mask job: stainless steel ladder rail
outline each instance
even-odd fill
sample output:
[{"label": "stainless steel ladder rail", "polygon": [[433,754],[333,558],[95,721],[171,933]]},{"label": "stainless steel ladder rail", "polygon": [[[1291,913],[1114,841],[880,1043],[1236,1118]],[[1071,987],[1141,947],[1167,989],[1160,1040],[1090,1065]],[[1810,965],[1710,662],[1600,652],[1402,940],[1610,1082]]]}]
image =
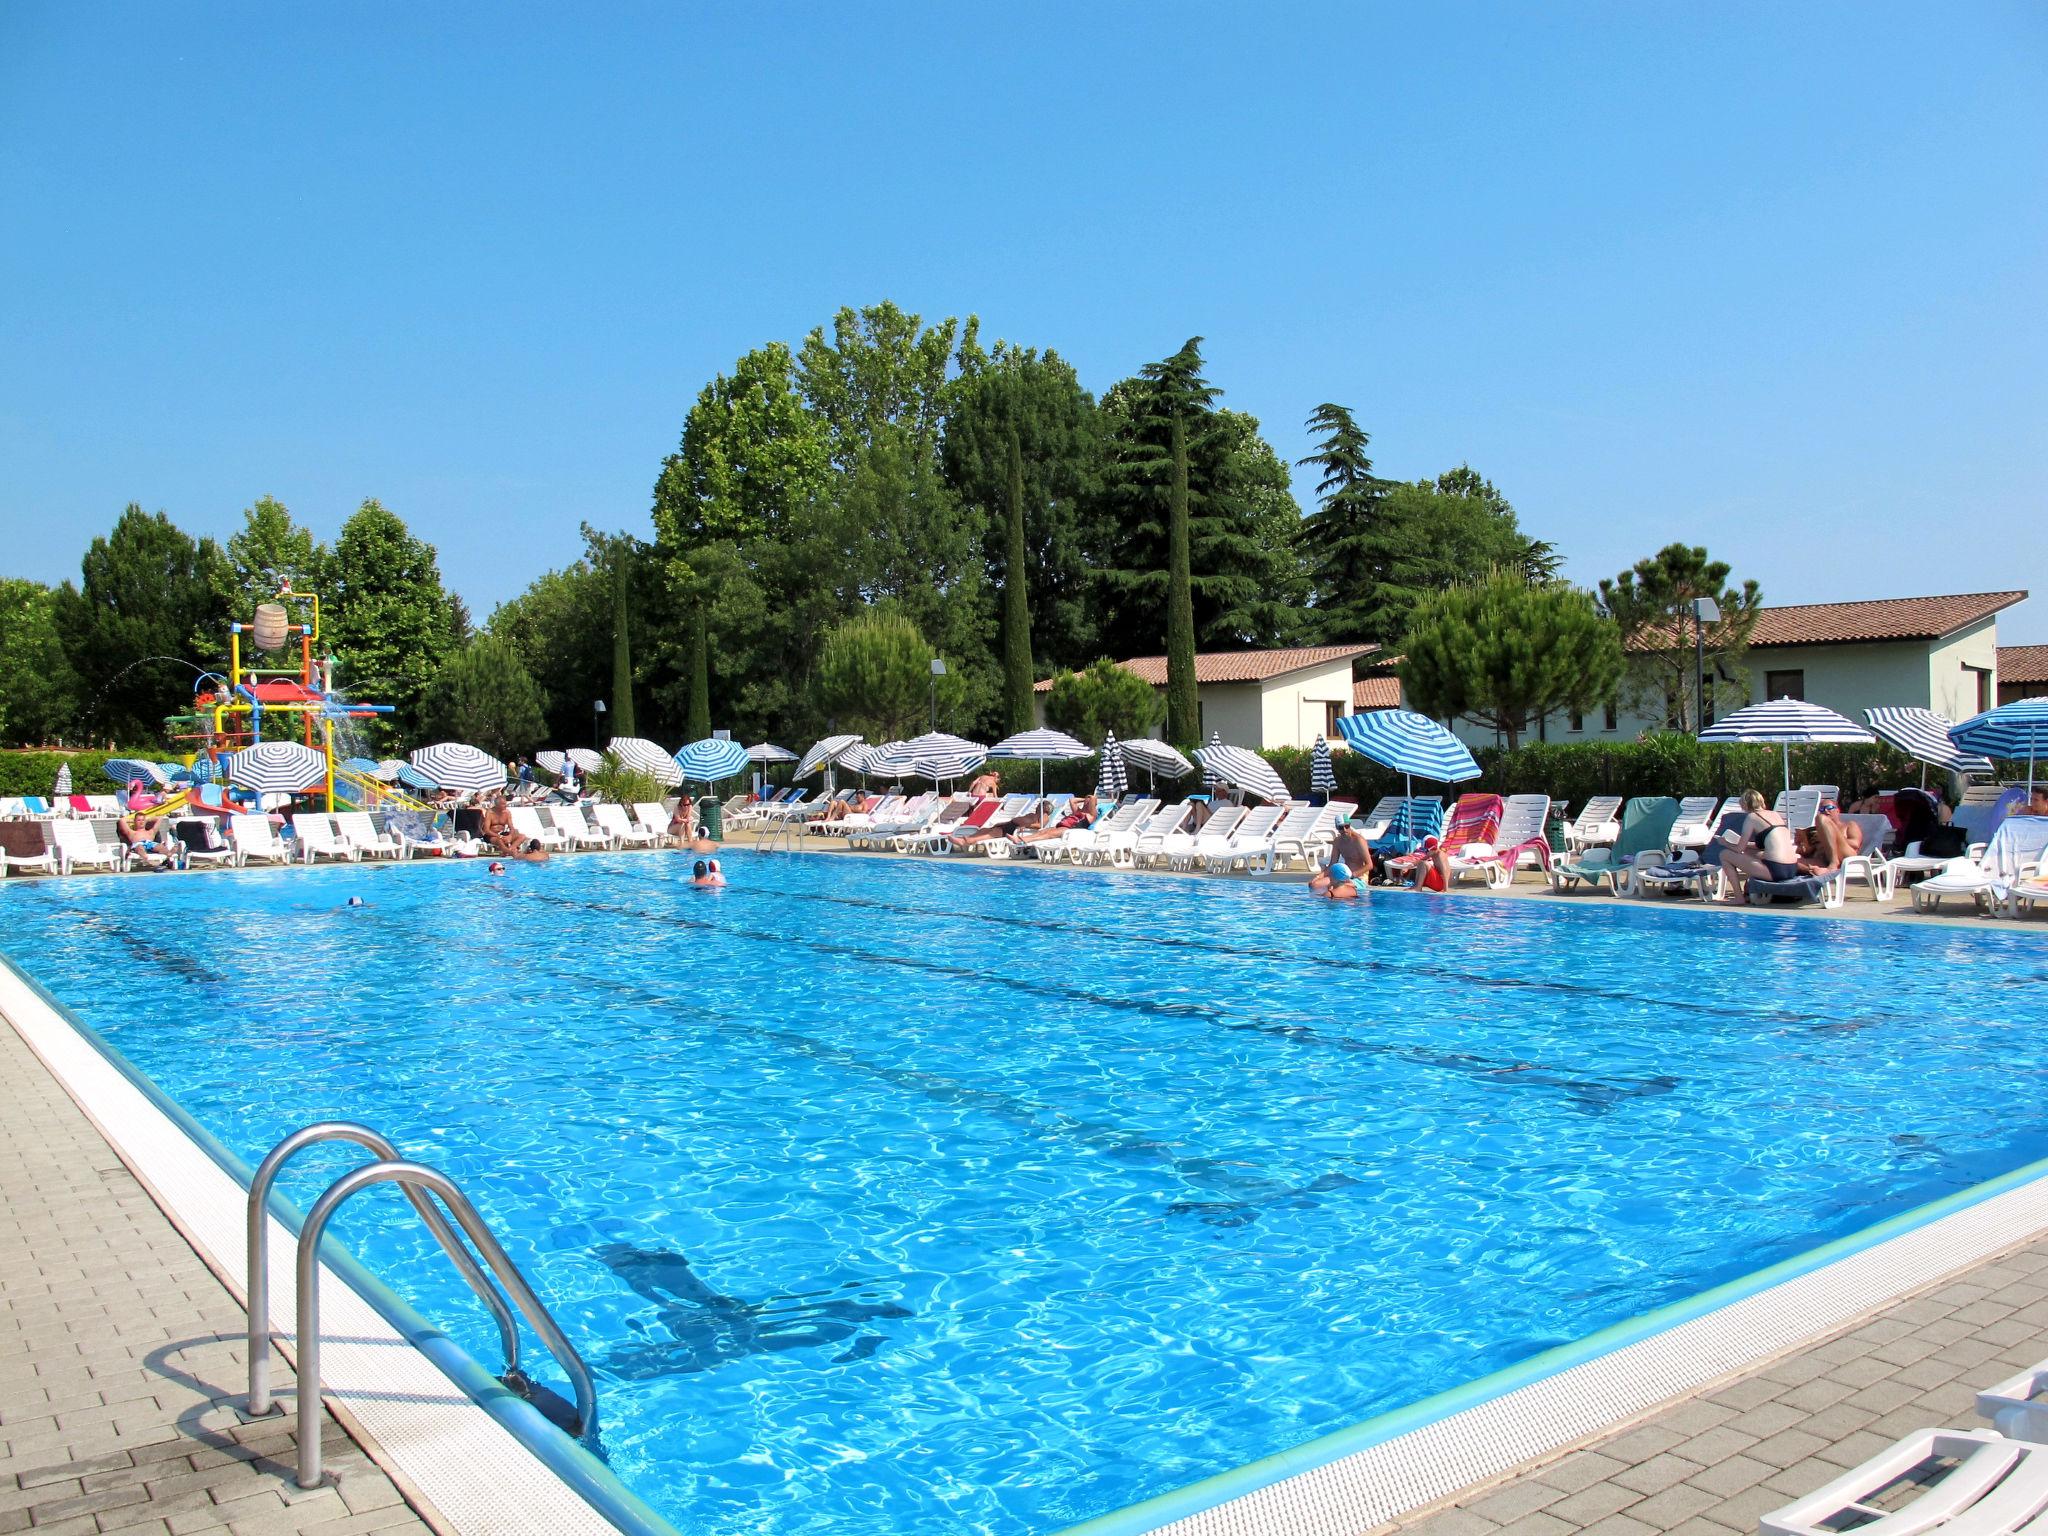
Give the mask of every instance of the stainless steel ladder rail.
[{"label": "stainless steel ladder rail", "polygon": [[[326,1121],[307,1125],[282,1139],[261,1162],[251,1181],[246,1213],[246,1247],[249,1378],[247,1412],[256,1417],[275,1412],[270,1383],[269,1232],[268,1205],[275,1182],[285,1163],[308,1146],[335,1141],[349,1142],[366,1149],[377,1161],[396,1162],[399,1156],[390,1141],[358,1122]],[[518,1371],[520,1344],[516,1318],[436,1206],[414,1188],[404,1188],[407,1200],[497,1322],[507,1373]]]},{"label": "stainless steel ladder rail", "polygon": [[320,1359],[319,1248],[327,1226],[340,1206],[358,1191],[379,1183],[398,1183],[409,1195],[424,1189],[444,1204],[569,1378],[575,1393],[577,1418],[569,1433],[587,1440],[597,1429],[595,1386],[586,1365],[458,1186],[446,1174],[423,1164],[401,1160],[386,1160],[358,1167],[339,1177],[315,1202],[302,1228],[297,1256],[298,1486],[311,1489],[321,1482],[319,1363]]}]

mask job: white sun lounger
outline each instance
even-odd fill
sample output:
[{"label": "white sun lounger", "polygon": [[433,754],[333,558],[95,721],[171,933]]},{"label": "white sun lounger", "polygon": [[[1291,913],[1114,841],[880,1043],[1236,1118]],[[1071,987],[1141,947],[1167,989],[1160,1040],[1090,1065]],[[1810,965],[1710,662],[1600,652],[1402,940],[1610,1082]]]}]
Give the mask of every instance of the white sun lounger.
[{"label": "white sun lounger", "polygon": [[0,876],[13,869],[29,870],[38,869],[48,873],[59,872],[58,852],[47,830],[43,834],[43,848],[41,854],[12,854],[0,849]]},{"label": "white sun lounger", "polygon": [[1223,848],[1205,847],[1201,854],[1211,873],[1224,873],[1241,867],[1248,868],[1253,860],[1262,860],[1270,854],[1274,830],[1281,824],[1289,806],[1269,804],[1246,811]]},{"label": "white sun lounger", "polygon": [[1170,863],[1169,844],[1177,837],[1184,839],[1187,835],[1182,830],[1197,803],[1192,800],[1184,800],[1173,805],[1163,807],[1145,821],[1132,843],[1133,866],[1142,867],[1154,864],[1165,866]]},{"label": "white sun lounger", "polygon": [[1621,831],[1621,815],[1624,797],[1605,795],[1590,797],[1577,816],[1565,828],[1564,836],[1568,851],[1577,851],[1593,847],[1611,845],[1618,839]]},{"label": "white sun lounger", "polygon": [[1722,802],[1715,796],[1696,796],[1681,798],[1678,813],[1666,838],[1666,846],[1673,851],[1703,848],[1707,843],[1717,822]]},{"label": "white sun lounger", "polygon": [[267,815],[240,813],[231,816],[228,828],[230,842],[235,852],[237,865],[245,866],[251,862],[290,864],[292,856],[291,851],[278,837]]},{"label": "white sun lounger", "polygon": [[613,845],[613,837],[609,831],[592,826],[587,819],[581,806],[567,806],[557,805],[547,809],[555,829],[564,835],[572,846],[610,849]]},{"label": "white sun lounger", "polygon": [[[1838,1536],[1853,1529],[1875,1536],[1964,1536],[2004,1536],[2043,1529],[2043,1517],[2048,1515],[2048,1448],[1985,1431],[1926,1430],[1914,1433],[1806,1497],[1761,1517],[1760,1536]],[[1902,1507],[1894,1499],[1910,1482],[1921,1482],[1920,1491]]]},{"label": "white sun lounger", "polygon": [[1084,862],[1122,867],[1133,867],[1136,843],[1146,823],[1161,810],[1159,800],[1147,797],[1121,806],[1115,817],[1099,828],[1092,846],[1086,850]]},{"label": "white sun lounger", "polygon": [[334,822],[339,836],[365,857],[380,856],[397,860],[407,856],[407,849],[403,841],[377,831],[369,814],[365,812],[334,813]]},{"label": "white sun lounger", "polygon": [[1773,804],[1773,810],[1784,817],[1789,827],[1795,831],[1811,829],[1817,819],[1822,800],[1834,798],[1826,786],[1803,786],[1797,789],[1780,791]]},{"label": "white sun lounger", "polygon": [[49,823],[59,873],[68,874],[81,867],[98,867],[116,871],[126,870],[133,860],[130,850],[119,842],[101,842],[88,822],[72,819]]},{"label": "white sun lounger", "polygon": [[634,818],[640,828],[653,834],[657,843],[666,843],[669,839],[670,812],[663,805],[653,802],[635,802],[632,808]]},{"label": "white sun lounger", "polygon": [[1883,852],[1884,840],[1892,831],[1889,819],[1881,814],[1855,813],[1842,817],[1844,823],[1855,823],[1863,832],[1862,850],[1844,857],[1841,869],[1844,879],[1862,878],[1872,887],[1873,900],[1888,903],[1895,895],[1896,877],[1890,861]]},{"label": "white sun lounger", "polygon": [[664,835],[633,821],[624,806],[602,802],[592,807],[591,814],[597,826],[611,836],[614,846],[621,847],[629,846],[646,847],[654,846]]},{"label": "white sun lounger", "polygon": [[1291,804],[1257,856],[1247,861],[1246,869],[1257,868],[1269,873],[1276,872],[1285,864],[1295,862],[1309,868],[1317,862],[1319,851],[1326,851],[1342,818],[1357,809],[1350,802],[1330,801],[1319,807],[1299,802]]},{"label": "white sun lounger", "polygon": [[568,837],[554,826],[543,824],[537,811],[530,807],[510,807],[508,813],[513,830],[528,842],[538,842],[544,850],[559,851],[568,847]]},{"label": "white sun lounger", "polygon": [[293,814],[292,823],[302,862],[311,865],[322,857],[354,863],[360,856],[359,850],[345,840],[336,828],[330,814],[302,813]]},{"label": "white sun lounger", "polygon": [[1184,851],[1175,858],[1174,868],[1186,868],[1218,858],[1227,859],[1232,839],[1249,814],[1248,807],[1225,805],[1215,809],[1204,824],[1193,834]]}]

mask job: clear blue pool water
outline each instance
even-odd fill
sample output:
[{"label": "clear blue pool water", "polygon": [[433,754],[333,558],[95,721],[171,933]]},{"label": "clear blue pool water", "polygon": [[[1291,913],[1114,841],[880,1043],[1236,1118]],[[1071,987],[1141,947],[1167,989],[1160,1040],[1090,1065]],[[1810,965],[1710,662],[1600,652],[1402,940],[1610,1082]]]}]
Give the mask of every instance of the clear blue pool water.
[{"label": "clear blue pool water", "polygon": [[[578,856],[492,878],[476,864],[5,884],[0,945],[245,1159],[309,1119],[358,1117],[465,1182],[600,1375],[604,1453],[626,1482],[689,1533],[1045,1532],[1348,1426],[2048,1154],[2048,948],[2030,937],[1643,911],[1605,901],[1510,903],[1385,895],[1344,908],[1257,883],[736,854],[727,892],[693,892],[675,855]],[[356,1201],[341,1234],[381,1276],[493,1366],[491,1327],[393,1194]],[[337,1152],[286,1181],[303,1207],[347,1157]]]}]

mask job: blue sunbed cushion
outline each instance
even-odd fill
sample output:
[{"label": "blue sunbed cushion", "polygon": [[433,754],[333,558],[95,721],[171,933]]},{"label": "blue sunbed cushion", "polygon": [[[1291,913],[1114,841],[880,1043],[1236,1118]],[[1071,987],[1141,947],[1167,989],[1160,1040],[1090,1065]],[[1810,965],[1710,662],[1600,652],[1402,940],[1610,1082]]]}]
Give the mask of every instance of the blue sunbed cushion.
[{"label": "blue sunbed cushion", "polygon": [[1746,888],[1751,904],[1760,905],[1775,903],[1803,904],[1807,902],[1820,900],[1827,880],[1814,876],[1801,876],[1782,881],[1750,880]]}]

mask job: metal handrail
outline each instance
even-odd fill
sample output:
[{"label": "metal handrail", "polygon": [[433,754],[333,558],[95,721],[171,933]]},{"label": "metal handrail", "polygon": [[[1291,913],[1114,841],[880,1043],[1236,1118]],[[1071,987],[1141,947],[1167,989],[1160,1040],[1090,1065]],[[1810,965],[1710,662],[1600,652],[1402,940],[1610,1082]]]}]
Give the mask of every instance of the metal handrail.
[{"label": "metal handrail", "polygon": [[297,1258],[298,1486],[309,1489],[321,1485],[319,1358],[320,1354],[319,1246],[327,1226],[340,1206],[359,1190],[380,1183],[397,1183],[409,1191],[430,1190],[448,1209],[569,1378],[576,1396],[577,1421],[568,1428],[571,1434],[585,1439],[595,1432],[597,1420],[595,1388],[587,1367],[458,1186],[446,1174],[423,1164],[401,1160],[387,1160],[359,1167],[341,1176],[314,1202],[301,1232]]},{"label": "metal handrail", "polygon": [[[356,1122],[332,1121],[310,1124],[282,1139],[261,1162],[252,1179],[248,1198],[246,1247],[249,1378],[248,1412],[255,1417],[275,1411],[270,1382],[269,1240],[268,1203],[276,1179],[286,1161],[308,1146],[331,1141],[346,1141],[362,1147],[383,1163],[399,1160],[392,1144],[373,1129]],[[405,1196],[472,1289],[492,1313],[498,1327],[507,1373],[518,1370],[520,1345],[517,1322],[508,1306],[436,1206],[416,1190],[407,1186]]]}]

